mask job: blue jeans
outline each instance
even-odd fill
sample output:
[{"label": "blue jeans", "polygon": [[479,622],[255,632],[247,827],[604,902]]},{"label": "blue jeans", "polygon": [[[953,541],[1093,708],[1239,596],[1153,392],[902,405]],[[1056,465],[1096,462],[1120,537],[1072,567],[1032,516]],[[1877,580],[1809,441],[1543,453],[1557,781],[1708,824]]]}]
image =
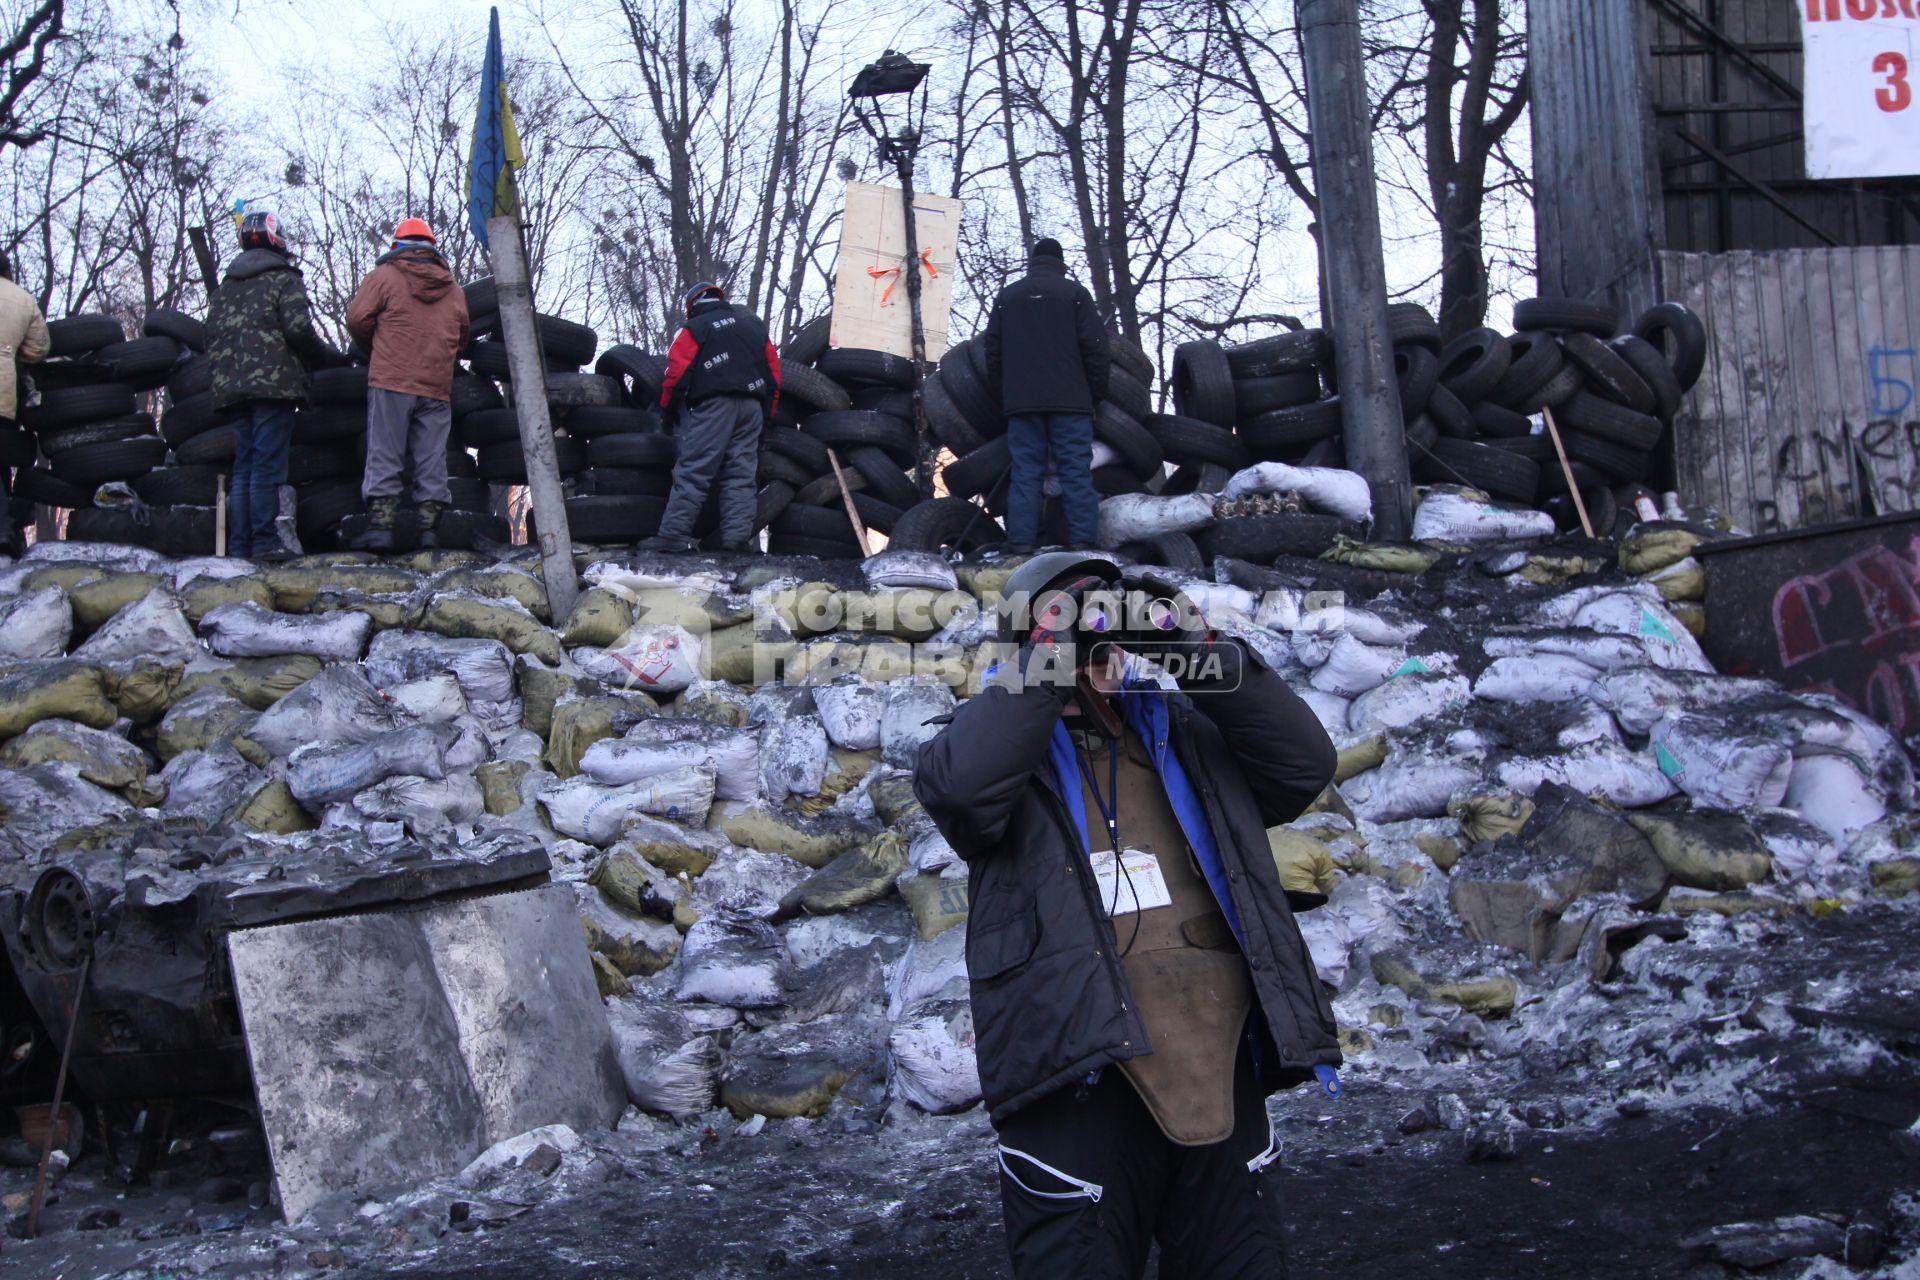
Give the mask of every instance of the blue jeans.
[{"label": "blue jeans", "polygon": [[230,480],[228,554],[246,558],[275,548],[281,544],[274,526],[278,513],[278,488],[287,480],[289,447],[295,418],[295,404],[289,401],[255,400],[242,404],[231,422],[236,442]]},{"label": "blue jeans", "polygon": [[1097,540],[1098,498],[1091,476],[1093,433],[1091,415],[1083,413],[1043,413],[1010,416],[1007,435],[1012,462],[1007,521],[1008,541],[1022,545],[1038,542],[1044,501],[1043,480],[1049,457],[1060,484],[1070,542],[1091,545]]}]

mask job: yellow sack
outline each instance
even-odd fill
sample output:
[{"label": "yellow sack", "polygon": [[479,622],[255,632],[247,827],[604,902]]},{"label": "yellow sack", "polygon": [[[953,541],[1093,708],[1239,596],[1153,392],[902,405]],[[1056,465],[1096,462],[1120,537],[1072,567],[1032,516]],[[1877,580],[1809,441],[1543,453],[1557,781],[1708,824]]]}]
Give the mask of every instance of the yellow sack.
[{"label": "yellow sack", "polygon": [[755,623],[749,622],[717,629],[707,635],[702,657],[706,678],[750,688],[774,679],[798,647],[792,636],[777,627],[763,630]]},{"label": "yellow sack", "polygon": [[179,682],[177,697],[182,699],[202,688],[221,688],[256,710],[263,711],[321,672],[322,663],[311,655],[282,655],[276,657],[235,659],[228,665],[185,673]]},{"label": "yellow sack", "polygon": [[1363,542],[1341,535],[1319,558],[1332,562],[1379,571],[1405,573],[1417,575],[1428,571],[1440,558],[1439,553],[1424,545],[1375,543]]},{"label": "yellow sack", "polygon": [[865,637],[858,639],[816,639],[799,645],[787,660],[786,675],[791,682],[805,678],[812,682],[824,683],[841,674],[855,674],[870,682],[881,683],[913,674],[915,667],[913,651],[908,644],[890,639]]},{"label": "yellow sack", "polygon": [[1741,889],[1766,879],[1772,871],[1771,857],[1760,835],[1740,816],[1722,811],[1705,810],[1686,812],[1629,812],[1623,816],[1652,842],[1655,852],[1676,883],[1692,888],[1719,892]]},{"label": "yellow sack", "polygon": [[569,648],[585,646],[604,648],[617,645],[627,634],[634,622],[633,609],[622,596],[604,587],[593,587],[580,594],[564,622],[561,639],[563,646]]},{"label": "yellow sack", "polygon": [[842,605],[838,592],[831,584],[814,581],[772,588],[755,594],[755,607],[770,610],[795,636],[810,636],[836,630],[840,624]]},{"label": "yellow sack", "polygon": [[973,602],[971,597],[960,591],[941,591],[924,588],[902,588],[870,591],[849,591],[841,593],[843,629],[858,632],[875,632],[910,641],[923,641],[933,637]]},{"label": "yellow sack", "polygon": [[471,565],[442,574],[432,584],[435,594],[446,592],[469,592],[486,598],[513,601],[539,620],[550,620],[550,606],[545,586],[541,580],[522,570],[505,566],[483,568]]},{"label": "yellow sack", "polygon": [[76,628],[88,632],[97,629],[122,608],[139,600],[155,589],[169,584],[170,579],[161,574],[148,572],[109,572],[68,588],[68,596]]},{"label": "yellow sack", "polygon": [[582,917],[582,925],[588,948],[598,960],[602,960],[620,975],[627,978],[649,977],[665,969],[677,955],[680,945],[677,939],[657,949],[649,945],[637,935],[619,935],[590,918]]},{"label": "yellow sack", "polygon": [[411,554],[389,557],[388,563],[424,575],[432,575],[467,566],[485,566],[494,563],[492,559],[472,551],[445,547],[434,549],[419,550]]},{"label": "yellow sack", "polygon": [[196,578],[178,593],[183,610],[190,622],[197,626],[206,613],[224,604],[253,603],[264,609],[273,609],[275,597],[264,581],[252,576],[239,576],[219,580]]},{"label": "yellow sack", "polygon": [[1438,981],[1421,974],[1403,957],[1382,951],[1372,958],[1372,974],[1381,985],[1398,987],[1414,1000],[1437,1000],[1453,1004],[1469,1012],[1485,1016],[1504,1016],[1512,1011],[1517,1001],[1518,989],[1514,979],[1504,975],[1470,981]]},{"label": "yellow sack", "polygon": [[78,765],[76,773],[82,779],[108,789],[143,787],[148,777],[148,757],[133,744],[105,730],[93,730],[47,720],[0,746],[0,768],[17,769],[57,763]]},{"label": "yellow sack", "polygon": [[562,701],[554,706],[544,759],[549,770],[562,779],[577,776],[580,758],[594,742],[621,735],[634,724],[656,713],[650,701],[604,695]]},{"label": "yellow sack", "polygon": [[526,609],[509,599],[493,599],[470,593],[442,593],[434,595],[420,623],[421,628],[444,636],[498,640],[515,652],[529,654],[550,665],[558,665],[565,659],[558,639]]},{"label": "yellow sack", "polygon": [[590,696],[605,691],[599,682],[529,662],[516,662],[514,670],[516,691],[522,702],[522,727],[545,739],[551,728],[553,708],[559,700],[570,695]]},{"label": "yellow sack", "polygon": [[1672,565],[1648,576],[1647,580],[1653,583],[1664,599],[1670,602],[1695,602],[1704,600],[1706,592],[1706,577],[1704,567],[1698,559],[1687,557]]},{"label": "yellow sack", "polygon": [[828,816],[810,818],[771,809],[759,801],[747,805],[727,804],[716,806],[707,828],[721,832],[732,844],[784,855],[815,869],[826,866],[835,857],[873,835],[872,829],[850,819]]},{"label": "yellow sack", "polygon": [[1379,766],[1385,762],[1389,753],[1389,745],[1385,734],[1378,734],[1352,743],[1338,751],[1334,782],[1339,783]]},{"label": "yellow sack", "polygon": [[833,747],[830,751],[829,765],[818,793],[812,796],[787,795],[785,803],[788,807],[806,816],[813,816],[830,808],[843,796],[856,789],[879,759],[879,749],[857,752]]},{"label": "yellow sack", "polygon": [[1496,792],[1483,792],[1453,798],[1448,805],[1448,814],[1460,823],[1461,831],[1469,844],[1494,841],[1504,836],[1520,834],[1535,811],[1535,805],[1530,797],[1518,793]]},{"label": "yellow sack", "polygon": [[421,586],[418,576],[403,569],[375,564],[317,564],[309,563],[270,566],[259,570],[258,576],[272,592],[277,610],[285,612],[306,612],[320,592],[327,590],[356,592],[369,595],[408,594]]},{"label": "yellow sack", "polygon": [[309,609],[314,614],[354,612],[366,615],[371,619],[375,630],[417,630],[426,604],[420,596],[375,596],[353,591],[329,590],[318,592]]},{"label": "yellow sack", "polygon": [[1698,640],[1705,641],[1707,633],[1707,614],[1703,604],[1692,601],[1675,601],[1668,604],[1668,611]]},{"label": "yellow sack", "polygon": [[110,728],[120,715],[109,694],[114,685],[112,674],[98,666],[65,658],[27,665],[0,679],[0,739],[15,737],[42,720],[65,719],[97,729]]},{"label": "yellow sack", "polygon": [[229,814],[230,821],[259,831],[283,835],[317,829],[317,824],[298,803],[284,779],[273,778],[261,784]]},{"label": "yellow sack", "polygon": [[511,815],[522,807],[521,782],[530,767],[524,760],[484,762],[475,768],[475,777],[481,789],[486,813],[497,816]]},{"label": "yellow sack", "polygon": [[125,675],[120,675],[110,693],[120,713],[138,725],[147,725],[161,718],[177,698],[184,668],[180,666],[161,662],[151,658],[139,658]]},{"label": "yellow sack", "polygon": [[948,929],[965,922],[969,913],[968,881],[964,878],[947,879],[937,874],[920,874],[901,877],[897,886],[913,917],[918,935],[923,941],[930,941]]},{"label": "yellow sack", "polygon": [[181,700],[161,722],[156,738],[155,751],[161,761],[169,761],[189,750],[204,750],[217,741],[234,739],[244,734],[258,718],[259,713],[225,692],[212,692]]},{"label": "yellow sack", "polygon": [[1664,570],[1691,556],[1694,550],[1703,540],[1699,534],[1684,528],[1650,528],[1641,527],[1621,541],[1618,554],[1621,567],[1630,575],[1642,577]]}]

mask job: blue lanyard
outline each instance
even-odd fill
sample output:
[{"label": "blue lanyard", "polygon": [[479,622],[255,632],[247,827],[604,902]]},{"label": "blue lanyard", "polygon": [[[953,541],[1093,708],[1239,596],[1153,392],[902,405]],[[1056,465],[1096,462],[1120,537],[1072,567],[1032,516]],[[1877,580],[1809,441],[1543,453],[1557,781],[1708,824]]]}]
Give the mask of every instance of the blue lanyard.
[{"label": "blue lanyard", "polygon": [[1118,757],[1123,744],[1121,740],[1115,740],[1109,744],[1109,796],[1103,797],[1099,791],[1092,769],[1088,753],[1082,748],[1076,747],[1076,762],[1109,832],[1111,850],[1117,859],[1121,850],[1117,835],[1118,772]]}]

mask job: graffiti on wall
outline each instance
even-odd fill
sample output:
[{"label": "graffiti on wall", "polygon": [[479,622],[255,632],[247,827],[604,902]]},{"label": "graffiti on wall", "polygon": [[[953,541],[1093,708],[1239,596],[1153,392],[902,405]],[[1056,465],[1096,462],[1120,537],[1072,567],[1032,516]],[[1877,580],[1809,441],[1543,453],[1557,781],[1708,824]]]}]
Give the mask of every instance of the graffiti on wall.
[{"label": "graffiti on wall", "polygon": [[1772,621],[1783,683],[1800,691],[1829,693],[1881,723],[1903,739],[1920,728],[1920,536],[1912,536],[1904,547],[1872,545],[1833,567],[1789,578],[1774,592]]}]

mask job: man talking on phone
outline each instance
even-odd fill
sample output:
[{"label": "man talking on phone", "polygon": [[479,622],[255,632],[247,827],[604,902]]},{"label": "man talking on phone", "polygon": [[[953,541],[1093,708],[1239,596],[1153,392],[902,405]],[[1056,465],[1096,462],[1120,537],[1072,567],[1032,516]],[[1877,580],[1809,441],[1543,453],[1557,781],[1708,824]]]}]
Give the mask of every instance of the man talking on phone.
[{"label": "man talking on phone", "polygon": [[1163,1277],[1275,1277],[1286,1271],[1279,1196],[1266,1171],[1278,1153],[1264,1102],[1271,1092],[1313,1080],[1337,1096],[1339,1054],[1333,1016],[1292,911],[1321,901],[1283,890],[1265,830],[1298,817],[1333,778],[1335,750],[1312,711],[1238,639],[1215,634],[1185,597],[1127,596],[1112,561],[1065,552],[1034,557],[1009,580],[1005,593],[1020,652],[920,750],[915,793],[971,872],[967,955],[981,1084],[998,1137],[1005,1230],[1017,1277],[1139,1277],[1157,1240]]}]

